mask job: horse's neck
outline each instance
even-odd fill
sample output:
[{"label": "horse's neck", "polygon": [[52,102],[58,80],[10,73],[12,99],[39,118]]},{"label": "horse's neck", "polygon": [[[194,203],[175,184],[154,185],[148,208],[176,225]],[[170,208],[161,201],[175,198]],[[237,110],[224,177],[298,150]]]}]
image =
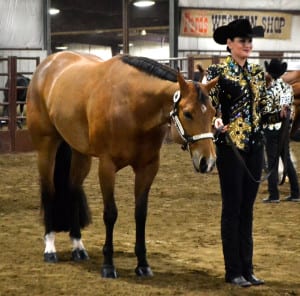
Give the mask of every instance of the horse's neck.
[{"label": "horse's neck", "polygon": [[169,121],[170,116],[170,112],[172,111],[174,103],[173,101],[173,97],[176,91],[179,90],[180,90],[179,85],[178,83],[170,82],[166,88],[164,90],[164,97],[162,109],[163,111],[162,116],[162,120],[166,122]]},{"label": "horse's neck", "polygon": [[140,128],[147,130],[152,130],[154,127],[161,126],[169,122],[170,122],[170,113],[173,108],[173,96],[175,92],[179,89],[179,84],[172,82],[163,80],[159,83],[156,82],[155,88],[150,80],[149,82],[144,84],[143,89],[143,93],[148,95],[147,96],[150,101],[147,107],[147,111],[144,115],[141,122],[139,124]]}]

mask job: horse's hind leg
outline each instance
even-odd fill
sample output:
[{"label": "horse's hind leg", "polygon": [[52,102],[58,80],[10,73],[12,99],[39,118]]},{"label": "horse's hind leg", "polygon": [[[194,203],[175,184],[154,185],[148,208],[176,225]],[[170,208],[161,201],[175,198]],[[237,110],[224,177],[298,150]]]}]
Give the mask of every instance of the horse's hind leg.
[{"label": "horse's hind leg", "polygon": [[44,212],[45,236],[45,245],[44,260],[47,262],[57,262],[57,257],[54,242],[54,232],[70,231],[70,235],[74,240],[74,244],[81,247],[78,253],[76,251],[73,255],[74,260],[78,259],[77,253],[81,260],[89,258],[81,242],[81,236],[80,229],[89,224],[90,218],[88,209],[84,193],[82,189],[82,183],[89,170],[90,164],[90,159],[84,157],[72,150],[68,144],[60,139],[45,137],[40,141],[44,144],[39,144],[38,155],[38,163],[41,180],[41,193],[42,205]]},{"label": "horse's hind leg", "polygon": [[52,263],[58,261],[54,242],[55,238],[54,226],[53,217],[53,202],[55,194],[54,182],[53,177],[56,153],[59,142],[54,140],[49,137],[45,137],[39,140],[38,157],[38,167],[40,178],[41,200],[41,204],[43,212],[44,217],[45,235],[45,240],[44,261]]},{"label": "horse's hind leg", "polygon": [[148,196],[151,186],[156,175],[158,171],[159,163],[158,159],[153,161],[146,166],[138,167],[134,168],[135,174],[135,212],[136,230],[136,234],[135,253],[137,257],[137,266],[135,271],[138,276],[153,276],[152,271],[147,261],[146,254],[145,231],[148,203]]},{"label": "horse's hind leg", "polygon": [[91,157],[80,153],[74,150],[72,152],[72,157],[70,175],[70,194],[73,201],[71,205],[71,210],[70,237],[73,244],[72,259],[75,261],[87,260],[89,257],[81,239],[81,228],[87,225],[90,221],[90,213],[87,202],[86,198],[85,193],[82,186],[84,180],[88,174],[90,170],[91,164]]},{"label": "horse's hind leg", "polygon": [[117,273],[113,263],[113,236],[114,226],[117,219],[118,213],[117,208],[115,202],[114,191],[116,168],[112,161],[108,158],[103,157],[99,162],[99,180],[103,198],[103,204],[104,208],[103,213],[103,218],[106,229],[106,237],[105,242],[103,248],[103,253],[104,259],[101,272],[103,278],[117,278]]}]

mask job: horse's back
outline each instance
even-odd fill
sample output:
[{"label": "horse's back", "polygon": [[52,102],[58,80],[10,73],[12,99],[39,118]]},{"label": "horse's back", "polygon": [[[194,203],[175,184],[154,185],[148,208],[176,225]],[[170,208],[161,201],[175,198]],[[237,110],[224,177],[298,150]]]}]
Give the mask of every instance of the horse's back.
[{"label": "horse's back", "polygon": [[[107,100],[111,99],[111,89],[115,87],[120,79],[115,76],[116,71],[120,70],[122,63],[117,56],[105,61],[95,56],[70,52],[63,52],[51,55],[47,58],[39,65],[34,74],[27,95],[27,102],[28,128],[34,135],[39,134],[47,134],[53,137],[61,137],[69,143],[74,148],[85,153],[91,153],[90,133],[93,126],[90,122],[99,121],[104,127],[108,111],[104,109],[108,104]],[[94,114],[94,120],[90,114]],[[80,137],[81,141],[76,140]],[[100,117],[101,120],[95,119]],[[99,125],[95,128],[99,129]]]},{"label": "horse's back", "polygon": [[[51,89],[54,83],[56,83],[58,77],[69,68],[76,64],[84,62],[85,63],[94,63],[103,62],[99,57],[75,53],[76,52],[60,52],[51,55],[46,58],[37,68],[33,76],[32,81],[30,85],[30,89],[34,88],[34,90],[39,92],[39,96],[40,95],[48,94]],[[29,97],[31,101],[34,98]]]},{"label": "horse's back", "polygon": [[[67,95],[70,90],[70,86],[61,84],[60,82],[67,73],[72,71],[71,69],[79,64],[85,65],[102,63],[102,60],[96,56],[80,54],[72,52],[60,52],[49,56],[38,66],[29,85],[27,95],[27,123],[29,129],[34,136],[42,134],[57,135],[57,127],[52,118],[51,119],[51,114],[56,114],[56,108],[62,108],[61,113],[66,112],[64,113],[72,112],[72,106],[75,104],[76,97],[74,97],[74,104],[71,101],[66,103],[69,104],[69,108],[64,107],[64,106],[55,100],[62,99],[60,100],[67,99]],[[75,73],[74,78],[80,80],[82,77],[78,71],[73,71]],[[71,81],[70,84],[76,85],[77,81]],[[36,142],[40,141],[38,138]],[[57,116],[61,116],[58,113]]]},{"label": "horse's back", "polygon": [[[37,68],[32,81],[28,96],[28,127],[35,134],[42,134],[48,136],[62,138],[76,150],[82,153],[97,156],[109,150],[115,157],[125,159],[133,158],[136,154],[138,144],[142,135],[144,139],[151,139],[149,146],[153,146],[157,141],[159,146],[165,130],[160,123],[157,127],[155,123],[161,119],[162,113],[157,111],[160,105],[161,97],[170,98],[177,88],[176,83],[150,75],[144,71],[123,61],[121,56],[116,56],[106,61],[102,61],[96,57],[68,52],[51,55]],[[130,157],[126,151],[132,151]],[[123,150],[123,146],[129,148]]]}]

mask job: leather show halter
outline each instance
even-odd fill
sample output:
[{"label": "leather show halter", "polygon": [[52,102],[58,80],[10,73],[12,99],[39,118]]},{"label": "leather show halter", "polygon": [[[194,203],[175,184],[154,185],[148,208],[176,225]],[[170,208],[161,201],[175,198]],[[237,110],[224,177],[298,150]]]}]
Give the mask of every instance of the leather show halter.
[{"label": "leather show halter", "polygon": [[[173,109],[170,113],[170,115],[178,132],[184,143],[182,147],[183,150],[189,149],[189,145],[203,139],[210,139],[214,140],[214,134],[211,132],[203,133],[191,136],[185,132],[185,131],[180,121],[178,114],[178,105],[180,101],[181,97],[180,91],[178,90],[174,93],[173,100]],[[199,88],[198,90],[196,83],[195,86],[196,87],[198,92],[199,92]]]}]

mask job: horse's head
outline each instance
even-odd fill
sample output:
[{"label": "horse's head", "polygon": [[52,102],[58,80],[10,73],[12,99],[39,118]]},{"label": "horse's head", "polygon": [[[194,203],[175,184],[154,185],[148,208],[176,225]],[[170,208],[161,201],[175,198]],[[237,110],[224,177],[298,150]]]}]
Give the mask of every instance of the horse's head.
[{"label": "horse's head", "polygon": [[180,88],[174,95],[174,103],[173,110],[171,113],[172,119],[171,132],[173,140],[177,143],[182,144],[184,148],[189,150],[195,170],[203,173],[211,171],[215,164],[216,157],[212,129],[212,121],[215,114],[215,110],[212,105],[208,97],[208,92],[217,82],[217,78],[206,84],[190,81],[186,81],[180,73],[178,73],[178,80]]}]

